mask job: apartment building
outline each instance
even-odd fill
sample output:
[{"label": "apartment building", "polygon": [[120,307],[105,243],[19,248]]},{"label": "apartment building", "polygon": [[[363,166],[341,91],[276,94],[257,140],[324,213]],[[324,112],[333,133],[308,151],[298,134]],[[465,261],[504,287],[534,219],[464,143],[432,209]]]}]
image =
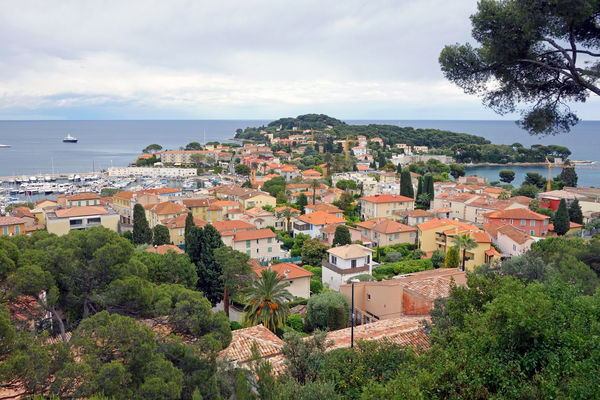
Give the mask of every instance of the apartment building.
[{"label": "apartment building", "polygon": [[362,232],[362,236],[372,242],[373,246],[386,246],[405,243],[416,244],[417,236],[417,228],[410,226],[385,218],[376,218],[355,224]]},{"label": "apartment building", "polygon": [[13,236],[19,234],[25,233],[25,221],[21,218],[16,217],[12,216],[0,216],[0,235],[5,236]]},{"label": "apartment building", "polygon": [[183,205],[171,202],[162,202],[164,203],[153,204],[149,204],[144,206],[146,212],[146,216],[148,223],[151,228],[161,223],[162,220],[168,219],[182,215],[187,215],[188,209]]},{"label": "apartment building", "polygon": [[404,196],[392,194],[384,194],[380,195],[377,195],[360,198],[361,212],[361,218],[364,220],[376,218],[393,218],[395,211],[410,210],[414,210],[414,199]]},{"label": "apartment building", "polygon": [[327,251],[327,259],[322,261],[322,283],[333,290],[339,290],[341,285],[347,283],[348,280],[360,274],[372,274],[372,250],[364,246],[356,244],[351,244],[332,248]]},{"label": "apartment building", "polygon": [[222,239],[225,245],[231,246],[235,250],[245,253],[252,258],[262,262],[266,262],[279,259],[281,256],[281,246],[274,233],[271,229],[267,229],[244,230],[238,231],[231,235],[222,235]]},{"label": "apartment building", "polygon": [[100,206],[80,206],[82,207],[59,208],[46,214],[46,227],[49,233],[53,233],[59,236],[69,233],[72,230],[83,230],[98,226],[102,226],[114,231],[118,231],[119,217],[111,208]]},{"label": "apartment building", "polygon": [[[187,214],[182,214],[180,215],[163,219],[161,222],[161,224],[166,226],[169,230],[170,239],[173,244],[179,246],[183,247],[185,244],[185,229]],[[193,217],[194,225],[198,227],[204,228],[207,224],[207,222],[197,217]]]},{"label": "apartment building", "polygon": [[521,229],[523,232],[532,236],[544,236],[548,234],[550,217],[542,214],[537,213],[527,208],[521,208],[517,209],[510,209],[492,212],[484,214],[486,224],[497,227],[508,225]]},{"label": "apartment building", "polygon": [[322,211],[316,211],[311,213],[298,216],[293,225],[294,236],[300,233],[306,234],[314,238],[322,238],[321,229],[328,225],[334,225],[345,224],[346,222],[345,218],[340,218],[335,215]]}]

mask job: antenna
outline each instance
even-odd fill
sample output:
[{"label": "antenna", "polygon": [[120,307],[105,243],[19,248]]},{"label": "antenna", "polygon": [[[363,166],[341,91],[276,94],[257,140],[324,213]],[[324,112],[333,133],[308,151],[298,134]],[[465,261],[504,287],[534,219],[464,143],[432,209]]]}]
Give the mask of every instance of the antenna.
[{"label": "antenna", "polygon": [[204,145],[205,147],[207,142],[206,141],[206,132],[204,128]]}]

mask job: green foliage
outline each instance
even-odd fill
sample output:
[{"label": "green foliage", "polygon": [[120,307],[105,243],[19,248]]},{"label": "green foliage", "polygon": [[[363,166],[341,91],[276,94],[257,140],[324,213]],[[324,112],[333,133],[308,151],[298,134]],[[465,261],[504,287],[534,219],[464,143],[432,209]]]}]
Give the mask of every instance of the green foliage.
[{"label": "green foliage", "polygon": [[435,250],[432,254],[431,258],[430,259],[432,263],[432,264],[435,269],[445,267],[445,254],[439,250]]},{"label": "green foliage", "polygon": [[501,181],[506,183],[509,184],[513,181],[515,177],[515,172],[512,170],[504,169],[500,171],[499,172],[499,176]]},{"label": "green foliage", "polygon": [[583,216],[581,208],[578,199],[574,199],[571,203],[568,209],[569,217],[570,221],[575,223],[582,224],[583,224]]},{"label": "green foliage", "polygon": [[[578,177],[575,168],[570,167],[572,168],[563,168],[561,172],[557,177],[557,179],[564,182],[566,187],[567,186],[572,187],[576,187],[577,185]],[[565,160],[564,165],[568,166],[572,166],[569,160]]]},{"label": "green foliage", "polygon": [[420,259],[412,260],[408,260],[389,263],[380,266],[373,269],[373,275],[377,278],[389,277],[395,275],[399,275],[422,271],[434,269],[434,266],[431,259]]},{"label": "green foliage", "polygon": [[157,224],[152,230],[153,236],[152,243],[154,246],[158,246],[171,243],[169,230],[165,225]]},{"label": "green foliage", "polygon": [[150,144],[145,148],[141,151],[145,154],[147,154],[157,152],[162,150],[163,148],[163,147],[157,144]]},{"label": "green foliage", "polygon": [[285,190],[280,190],[276,195],[276,204],[286,204],[288,200],[288,198],[286,194],[285,195]]},{"label": "green foliage", "polygon": [[546,185],[547,181],[543,176],[538,173],[532,172],[527,172],[526,175],[523,185],[530,185],[535,186],[539,189],[543,189]]},{"label": "green foliage", "polygon": [[323,288],[322,280],[321,277],[317,277],[313,276],[310,279],[310,290],[311,294],[318,294],[322,292]]},{"label": "green foliage", "polygon": [[312,239],[312,238],[303,241],[301,253],[302,261],[303,264],[316,265],[321,265],[322,261],[326,256],[326,251],[328,247],[326,245],[322,244],[320,240],[316,238]]},{"label": "green foliage", "polygon": [[539,191],[538,187],[530,184],[527,184],[523,183],[521,187],[513,191],[512,192],[512,196],[523,196],[533,198],[537,197],[536,196],[536,195]]},{"label": "green foliage", "polygon": [[239,175],[248,176],[250,175],[251,171],[250,167],[246,166],[248,165],[240,164],[235,164],[235,173]]},{"label": "green foliage", "polygon": [[189,256],[191,261],[197,265],[198,281],[197,286],[214,305],[221,301],[223,297],[223,282],[221,279],[222,271],[221,266],[215,261],[214,251],[223,245],[219,232],[209,223],[205,228],[192,227],[189,233],[186,237],[186,252]]},{"label": "green foliage", "polygon": [[175,284],[180,284],[190,289],[195,289],[198,279],[195,265],[191,262],[187,254],[178,254],[174,252],[168,252],[163,255],[145,251],[143,252],[136,252],[130,262],[131,267],[137,261],[141,264],[141,268],[145,269],[147,273],[136,273],[156,284],[166,283]]},{"label": "green foliage", "polygon": [[146,217],[144,207],[140,203],[136,203],[134,207],[133,214],[134,219],[133,224],[133,241],[135,245],[144,244],[152,244],[152,231],[149,227]]},{"label": "green foliage", "polygon": [[342,224],[337,226],[335,232],[332,244],[333,247],[346,245],[351,244],[352,240],[351,241],[351,236],[348,227]]},{"label": "green foliage", "polygon": [[566,234],[570,230],[570,225],[569,214],[567,208],[565,199],[561,199],[559,206],[555,214],[554,223],[554,231],[557,235],[561,236]]},{"label": "green foliage", "polygon": [[301,316],[297,314],[291,314],[293,315],[289,315],[286,319],[286,325],[298,332],[302,332],[304,328],[304,323]]},{"label": "green foliage", "polygon": [[343,311],[344,319],[344,326],[347,326],[349,317],[350,307],[348,301],[345,296],[340,293],[327,291],[311,297],[308,301],[307,306],[307,312],[305,322],[308,330],[323,329],[327,329],[330,318],[330,313],[335,313],[336,308],[340,307]]},{"label": "green foliage", "polygon": [[231,321],[230,324],[230,328],[232,331],[240,329],[243,329],[243,325],[236,321]]},{"label": "green foliage", "polygon": [[352,180],[347,180],[341,179],[343,180],[339,180],[336,184],[336,188],[343,190],[349,189],[347,190],[357,190],[358,188],[356,182]]},{"label": "green foliage", "polygon": [[288,307],[286,303],[293,299],[287,288],[290,283],[282,281],[282,277],[279,277],[276,271],[267,269],[262,271],[260,278],[253,281],[251,285],[246,291],[247,306],[244,313],[245,324],[248,326],[256,325],[261,323],[268,329],[274,332],[283,325],[288,312]]},{"label": "green foliage", "polygon": [[185,150],[200,150],[202,149],[202,145],[198,142],[190,142],[185,146]]},{"label": "green foliage", "polygon": [[302,213],[304,213],[304,208],[307,204],[308,206],[308,201],[307,196],[303,193],[302,193],[298,196],[296,205],[300,208]]},{"label": "green foliage", "polygon": [[459,253],[457,249],[453,247],[452,247],[447,250],[444,263],[446,268],[458,268],[460,265],[460,258]]},{"label": "green foliage", "polygon": [[272,196],[276,197],[280,191],[285,191],[286,182],[284,178],[280,176],[278,176],[269,180],[264,183],[261,189],[267,192]]},{"label": "green foliage", "polygon": [[410,198],[414,198],[414,191],[412,183],[412,179],[410,173],[411,172],[407,170],[403,170],[400,177],[400,195],[405,196]]},{"label": "green foliage", "polygon": [[466,170],[464,166],[460,164],[453,163],[451,164],[450,165],[450,174],[455,180],[461,177],[466,175]]}]

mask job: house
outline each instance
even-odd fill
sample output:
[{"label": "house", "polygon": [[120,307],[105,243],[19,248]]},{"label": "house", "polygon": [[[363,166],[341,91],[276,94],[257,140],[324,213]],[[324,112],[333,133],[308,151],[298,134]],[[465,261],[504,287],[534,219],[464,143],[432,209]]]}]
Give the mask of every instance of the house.
[{"label": "house", "polygon": [[556,212],[560,204],[560,200],[564,199],[567,204],[567,208],[576,198],[580,200],[586,198],[586,196],[572,191],[562,190],[553,190],[548,192],[539,193],[535,196],[540,200],[540,205],[550,209],[555,212]]},{"label": "house", "polygon": [[[166,218],[161,221],[161,224],[166,226],[169,229],[170,239],[173,244],[179,246],[185,246],[185,229],[187,214],[182,214],[170,218]],[[194,225],[202,228],[206,226],[207,222],[197,217],[193,217]]]},{"label": "house", "polygon": [[148,221],[149,227],[152,228],[157,225],[161,223],[161,220],[168,219],[182,215],[187,215],[188,209],[183,205],[171,202],[162,202],[164,203],[150,204],[144,206],[146,213],[146,217]]},{"label": "house", "polygon": [[201,219],[205,221],[207,220],[207,214],[208,208],[214,199],[208,198],[187,198],[182,200],[183,205],[189,209],[193,216]]},{"label": "house", "polygon": [[[291,231],[293,224],[296,220],[297,216],[301,215],[301,211],[287,206],[281,206],[275,208],[275,216],[274,227],[279,230]],[[291,214],[290,221],[289,219],[290,226],[288,226],[288,220],[283,216],[284,210],[289,210]]]},{"label": "house", "polygon": [[274,208],[276,205],[276,198],[272,196],[266,192],[260,191],[254,191],[239,196],[239,201],[244,209],[247,209],[255,207],[261,208],[264,206],[269,206]]},{"label": "house", "polygon": [[277,239],[275,234],[271,229],[267,229],[244,230],[235,232],[233,235],[222,235],[222,239],[225,245],[232,247],[233,249],[247,254],[247,255],[260,261],[267,262],[281,258],[281,251],[280,244]]},{"label": "house", "polygon": [[[448,297],[453,283],[459,286],[466,286],[466,273],[455,268],[442,268],[433,270],[412,273],[389,280],[354,283],[355,320],[360,324],[369,323],[374,321],[391,319],[409,315],[428,315],[433,306],[436,299]],[[351,301],[352,291],[352,284],[342,284],[339,291]]]},{"label": "house", "polygon": [[472,184],[483,185],[487,185],[488,181],[489,180],[485,177],[480,177],[476,175],[473,175],[469,176],[464,176],[460,177],[457,179],[457,183],[462,184]]},{"label": "house", "polygon": [[351,148],[354,156],[356,157],[364,155],[367,153],[367,148],[363,146],[356,146]]},{"label": "house", "polygon": [[490,235],[486,232],[480,230],[474,225],[455,220],[445,219],[434,219],[417,226],[419,231],[418,235],[419,249],[427,253],[437,250],[445,253],[450,247],[454,247],[454,237],[465,234],[473,238],[478,246],[473,249],[466,251],[465,260],[465,267],[471,269],[477,266],[500,259],[500,255],[492,246],[492,241]]},{"label": "house", "polygon": [[11,236],[19,234],[25,233],[25,223],[26,221],[21,218],[16,217],[12,216],[0,216],[0,235],[7,236]]},{"label": "house", "polygon": [[68,233],[72,230],[81,230],[91,228],[97,226],[102,226],[114,231],[118,231],[119,220],[119,216],[110,208],[102,206],[80,206],[82,207],[59,208],[46,214],[46,226],[49,233],[53,233],[60,236]]},{"label": "house", "polygon": [[275,222],[275,213],[265,210],[261,208],[256,207],[246,210],[240,217],[240,219],[245,221],[254,225],[258,228],[265,228],[270,226],[274,226]]},{"label": "house", "polygon": [[307,169],[309,170],[302,171],[301,174],[303,180],[306,181],[310,181],[315,180],[322,179],[322,176],[320,172],[315,170],[316,169]]},{"label": "house", "polygon": [[162,245],[158,246],[156,245],[145,250],[148,252],[163,255],[168,253],[166,252],[173,252],[177,254],[184,254],[184,251],[180,248],[174,245],[170,244],[164,244],[166,245]]},{"label": "house", "polygon": [[414,244],[417,240],[417,229],[413,227],[385,218],[376,218],[355,224],[362,230],[362,236],[372,242],[373,246],[386,246],[404,243],[409,243]]},{"label": "house", "polygon": [[363,220],[375,218],[393,218],[393,211],[408,210],[414,210],[414,199],[404,196],[392,194],[383,194],[381,195],[377,195],[360,198],[361,212],[361,217]]},{"label": "house", "polygon": [[303,298],[308,299],[310,296],[310,278],[314,274],[292,263],[280,263],[278,264],[273,264],[268,266],[252,269],[258,277],[262,276],[262,271],[267,270],[276,271],[278,277],[282,279],[283,282],[289,283],[289,286],[286,288],[294,298]]},{"label": "house", "polygon": [[133,224],[133,207],[135,203],[136,199],[134,199],[134,192],[130,191],[122,191],[117,193],[113,197],[113,203],[112,207],[117,213],[120,217],[120,222],[124,224]]},{"label": "house", "polygon": [[62,196],[58,195],[57,200],[58,204],[64,207],[89,206],[99,205],[101,199],[99,195],[95,193],[90,193],[86,192],[84,193],[80,193],[73,195]]},{"label": "house", "polygon": [[319,203],[321,204],[309,205],[305,206],[305,214],[309,214],[317,211],[321,211],[335,216],[339,218],[343,218],[344,211],[333,205],[324,203]]},{"label": "house", "polygon": [[403,223],[411,226],[415,226],[422,223],[426,222],[432,219],[436,218],[436,215],[430,212],[420,209],[414,209],[416,210],[396,211],[393,213],[395,217]]},{"label": "house", "polygon": [[[330,224],[320,229],[321,235],[320,240],[328,245],[332,245],[335,234],[337,227],[341,224]],[[371,247],[371,242],[366,238],[362,234],[362,230],[358,228],[347,226],[351,237],[351,242],[353,243],[357,241],[361,242],[364,246]]]},{"label": "house", "polygon": [[[240,204],[236,201],[230,200],[211,200],[209,206],[200,210],[205,216],[207,222],[212,223],[225,220],[229,217],[229,212],[240,208]],[[185,200],[184,203],[185,206]]]},{"label": "house", "polygon": [[484,229],[490,236],[495,245],[500,248],[503,257],[512,257],[521,255],[530,250],[531,244],[535,242],[534,238],[526,233],[522,230],[510,225],[496,226],[488,224],[484,225]]},{"label": "house", "polygon": [[327,225],[332,225],[345,224],[346,220],[323,211],[316,211],[311,213],[298,216],[293,225],[294,236],[300,233],[306,234],[314,238],[321,238],[322,236],[320,229],[325,227]]},{"label": "house", "polygon": [[228,220],[224,221],[217,221],[212,224],[214,228],[218,231],[223,235],[226,231],[227,232],[235,233],[239,231],[255,230],[256,226],[252,224],[245,221],[239,220]]},{"label": "house", "polygon": [[339,290],[340,286],[345,283],[350,279],[361,274],[372,274],[372,250],[364,246],[356,244],[351,244],[332,248],[327,250],[327,259],[322,261],[322,283],[333,290]]},{"label": "house", "polygon": [[550,217],[542,214],[537,213],[527,208],[520,208],[518,209],[510,209],[492,212],[484,214],[485,224],[497,227],[508,225],[519,228],[524,232],[532,236],[546,236],[549,230],[549,223]]},{"label": "house", "polygon": [[282,165],[279,169],[280,174],[286,181],[290,181],[297,177],[301,176],[300,170],[296,167],[292,165]]}]

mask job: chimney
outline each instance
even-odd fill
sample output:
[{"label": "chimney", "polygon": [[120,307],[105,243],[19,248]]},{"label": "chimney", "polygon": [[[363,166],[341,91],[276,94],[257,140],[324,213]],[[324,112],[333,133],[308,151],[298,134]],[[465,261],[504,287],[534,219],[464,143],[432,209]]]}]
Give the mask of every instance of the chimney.
[{"label": "chimney", "polygon": [[158,247],[156,244],[154,247],[154,252],[157,253],[158,253]]}]

